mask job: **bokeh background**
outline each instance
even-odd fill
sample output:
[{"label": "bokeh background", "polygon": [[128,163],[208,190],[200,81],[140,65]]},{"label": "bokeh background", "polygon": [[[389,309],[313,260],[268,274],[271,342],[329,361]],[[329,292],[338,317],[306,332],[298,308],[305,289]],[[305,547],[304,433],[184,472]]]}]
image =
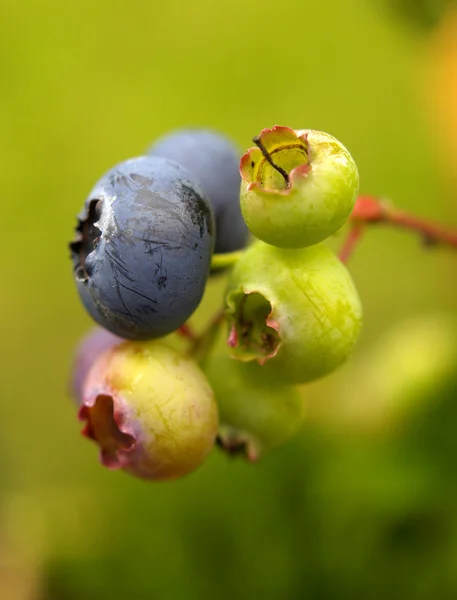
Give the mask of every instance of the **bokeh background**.
[{"label": "bokeh background", "polygon": [[[448,250],[423,248],[415,236],[382,228],[371,230],[349,264],[366,309],[363,335],[351,363],[334,375],[303,390],[309,416],[301,435],[254,466],[214,451],[205,465],[192,476],[173,483],[151,485],[99,466],[96,447],[81,438],[67,383],[75,343],[92,326],[75,293],[67,247],[79,208],[92,184],[116,162],[142,153],[155,137],[174,127],[205,124],[228,133],[245,149],[259,129],[277,124],[328,130],[347,145],[359,165],[362,192],[388,198],[406,210],[457,226],[457,16],[455,3],[435,0],[291,0],[251,3],[240,0],[153,1],[82,0],[78,2],[3,0],[0,6],[0,101],[1,255],[0,333],[0,596],[1,600],[207,599],[258,598],[264,600],[395,598],[457,598],[457,438],[456,333],[457,256]],[[201,326],[222,299],[223,280],[212,283],[195,322]]]}]

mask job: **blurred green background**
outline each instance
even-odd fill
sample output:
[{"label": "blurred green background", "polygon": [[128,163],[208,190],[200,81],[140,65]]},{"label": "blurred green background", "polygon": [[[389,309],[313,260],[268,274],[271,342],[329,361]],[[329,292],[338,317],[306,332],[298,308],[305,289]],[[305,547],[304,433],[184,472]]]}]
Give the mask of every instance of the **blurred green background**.
[{"label": "blurred green background", "polygon": [[[156,136],[181,125],[207,125],[228,133],[245,149],[259,129],[277,124],[327,130],[346,144],[359,165],[362,192],[390,198],[401,207],[433,219],[457,223],[457,191],[446,172],[455,170],[446,160],[446,114],[436,114],[431,78],[446,54],[438,42],[446,2],[343,1],[339,0],[247,3],[240,0],[180,2],[82,0],[75,2],[4,0],[0,6],[0,116],[2,292],[0,296],[1,365],[0,392],[0,596],[2,600],[205,599],[259,598],[267,599],[446,598],[457,598],[457,389],[453,377],[457,361],[425,390],[418,384],[417,395],[426,395],[423,412],[408,411],[401,427],[365,425],[354,406],[370,406],[377,396],[369,376],[360,376],[366,360],[386,331],[407,319],[456,313],[456,256],[443,250],[424,251],[413,236],[380,228],[367,234],[350,266],[365,307],[364,332],[351,363],[336,374],[303,390],[310,415],[302,435],[253,466],[215,452],[200,470],[184,480],[165,484],[148,484],[99,467],[96,446],[83,440],[66,384],[75,344],[91,325],[75,294],[67,247],[79,208],[92,184],[116,162],[142,153]],[[213,283],[196,319],[200,325],[221,300],[224,282]],[[412,379],[421,369],[414,364],[414,335],[411,342]]]}]

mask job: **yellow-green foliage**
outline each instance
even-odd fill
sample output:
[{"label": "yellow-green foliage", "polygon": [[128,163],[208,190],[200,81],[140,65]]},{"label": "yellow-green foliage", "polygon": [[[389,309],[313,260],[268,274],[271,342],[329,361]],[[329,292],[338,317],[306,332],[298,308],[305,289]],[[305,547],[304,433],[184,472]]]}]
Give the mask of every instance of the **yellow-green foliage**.
[{"label": "yellow-green foliage", "polygon": [[[1,183],[0,418],[0,598],[14,600],[6,572],[30,582],[31,563],[48,600],[79,599],[192,600],[250,598],[269,600],[397,598],[401,599],[456,598],[456,450],[442,444],[425,465],[426,450],[391,456],[385,447],[365,440],[363,447],[312,427],[312,413],[338,401],[339,373],[309,390],[309,426],[300,437],[274,452],[254,467],[215,452],[203,468],[179,482],[155,486],[103,469],[96,461],[97,448],[82,440],[66,387],[73,346],[91,325],[76,297],[66,245],[84,198],[98,177],[119,160],[140,154],[156,136],[181,125],[208,125],[227,132],[245,148],[262,128],[278,124],[329,131],[349,147],[360,171],[361,191],[391,197],[404,208],[449,222],[455,213],[455,197],[441,190],[437,169],[437,143],[423,106],[421,71],[423,55],[418,39],[383,12],[375,0],[308,2],[297,0],[250,2],[243,0],[178,2],[99,0],[60,1],[6,0],[0,4],[0,179]],[[365,326],[356,355],[361,356],[390,324],[414,313],[456,306],[456,258],[443,252],[423,252],[412,237],[378,229],[365,238],[350,268],[364,305]],[[212,285],[196,320],[200,325],[221,300],[224,278]],[[456,431],[451,418],[443,416],[448,431]],[[439,469],[443,461],[454,468]]]}]

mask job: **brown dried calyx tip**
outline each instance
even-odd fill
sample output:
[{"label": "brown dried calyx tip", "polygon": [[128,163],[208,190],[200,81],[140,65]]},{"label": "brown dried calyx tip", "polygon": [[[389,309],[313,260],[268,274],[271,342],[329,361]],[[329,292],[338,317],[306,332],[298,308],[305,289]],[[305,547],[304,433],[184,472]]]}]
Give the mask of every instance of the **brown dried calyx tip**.
[{"label": "brown dried calyx tip", "polygon": [[247,456],[247,441],[238,439],[226,439],[219,435],[216,439],[216,445],[224,450],[231,456]]},{"label": "brown dried calyx tip", "polygon": [[269,164],[277,171],[281,174],[285,181],[288,188],[290,184],[289,175],[283,168],[276,164],[274,162],[270,154],[264,145],[261,139],[261,136],[254,136],[253,141],[258,147],[262,153],[262,154]]}]

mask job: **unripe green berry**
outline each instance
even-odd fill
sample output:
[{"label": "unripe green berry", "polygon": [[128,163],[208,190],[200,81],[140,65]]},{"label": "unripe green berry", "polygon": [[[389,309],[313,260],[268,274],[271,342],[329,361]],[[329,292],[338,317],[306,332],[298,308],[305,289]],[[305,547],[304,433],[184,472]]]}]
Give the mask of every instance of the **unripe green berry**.
[{"label": "unripe green berry", "polygon": [[87,423],[83,433],[100,445],[102,463],[109,468],[121,468],[139,477],[155,480],[169,480],[188,474],[201,464],[213,446],[218,429],[218,414],[213,392],[206,378],[194,361],[157,341],[153,342],[126,342],[115,346],[101,354],[94,363],[84,383],[79,418]]},{"label": "unripe green berry", "polygon": [[212,357],[205,368],[206,373],[215,393],[219,409],[220,421],[218,440],[220,446],[230,454],[240,454],[251,461],[256,461],[272,449],[283,444],[297,433],[302,426],[305,413],[303,397],[296,387],[282,384],[273,374],[266,374],[260,366],[252,362],[248,363],[237,361],[225,355]]},{"label": "unripe green berry", "polygon": [[243,255],[234,267],[229,281],[226,302],[230,333],[228,340],[232,356],[243,361],[256,360],[263,368],[292,383],[304,383],[329,374],[346,360],[354,346],[360,330],[362,313],[360,300],[348,271],[338,258],[324,244],[298,250],[280,249],[257,240]]},{"label": "unripe green berry", "polygon": [[[240,161],[240,171],[242,179],[240,198],[242,213],[251,232],[260,239],[275,246],[286,248],[299,248],[317,244],[335,233],[347,220],[354,206],[359,186],[359,177],[356,164],[346,148],[334,137],[324,132],[312,130],[294,130],[287,127],[276,126],[271,129],[264,129],[257,139],[264,152],[258,147],[250,148]],[[264,156],[266,152],[275,166]]]}]

